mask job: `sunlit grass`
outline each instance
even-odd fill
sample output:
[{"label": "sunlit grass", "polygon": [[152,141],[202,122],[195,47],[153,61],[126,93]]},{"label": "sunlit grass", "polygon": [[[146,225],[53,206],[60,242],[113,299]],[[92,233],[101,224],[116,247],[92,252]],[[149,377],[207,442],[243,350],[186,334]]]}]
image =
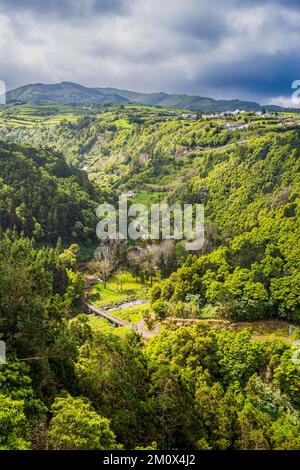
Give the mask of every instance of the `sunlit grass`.
[{"label": "sunlit grass", "polygon": [[120,338],[124,338],[128,333],[130,333],[131,330],[129,328],[125,327],[119,327],[114,330],[114,334],[120,337]]},{"label": "sunlit grass", "polygon": [[110,333],[114,332],[115,329],[113,325],[107,320],[101,317],[95,316],[88,316],[88,322],[93,331],[97,332],[106,333]]},{"label": "sunlit grass", "polygon": [[57,124],[63,120],[67,120],[71,122],[76,122],[78,119],[80,117],[72,114],[59,114],[57,115],[56,115],[49,117],[45,120],[45,124],[49,125],[50,124]]},{"label": "sunlit grass", "polygon": [[165,199],[167,193],[159,191],[160,192],[148,191],[138,191],[134,197],[133,196],[132,201],[136,204],[142,204],[148,207],[150,207],[151,204],[160,203]]},{"label": "sunlit grass", "polygon": [[125,308],[118,308],[110,311],[109,314],[113,316],[122,320],[134,323],[139,321],[143,319],[144,313],[149,307],[149,304],[139,304],[141,305],[136,305],[131,307]]},{"label": "sunlit grass", "polygon": [[144,298],[146,294],[147,290],[150,286],[142,283],[131,275],[131,273],[126,272],[118,274],[107,283],[106,287],[101,283],[97,284],[92,288],[91,295],[93,302],[99,306],[107,306],[115,304],[120,304],[125,302],[131,300],[139,298]]},{"label": "sunlit grass", "polygon": [[114,334],[120,337],[121,338],[123,338],[131,331],[130,328],[124,327],[116,327],[112,325],[109,321],[101,317],[97,316],[89,316],[88,318],[88,322],[90,326],[95,333],[110,334]]},{"label": "sunlit grass", "polygon": [[123,128],[132,128],[133,126],[133,124],[131,124],[125,119],[119,119],[115,121],[112,123],[118,127]]},{"label": "sunlit grass", "polygon": [[63,120],[67,120],[75,123],[82,114],[83,110],[79,110],[75,109],[70,106],[62,105],[45,104],[41,105],[31,105],[23,104],[25,105],[11,106],[4,109],[2,113],[0,113],[0,125],[11,127],[32,127],[37,124],[48,125],[54,125],[58,124]]}]

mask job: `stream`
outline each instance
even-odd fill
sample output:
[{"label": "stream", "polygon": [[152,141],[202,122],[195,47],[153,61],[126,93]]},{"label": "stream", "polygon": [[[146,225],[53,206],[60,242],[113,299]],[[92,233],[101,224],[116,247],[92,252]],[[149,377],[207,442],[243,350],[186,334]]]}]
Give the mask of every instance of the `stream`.
[{"label": "stream", "polygon": [[118,309],[124,309],[132,307],[138,305],[140,305],[148,303],[149,302],[145,299],[135,299],[135,300],[124,302],[123,304],[117,305],[114,306],[104,310],[106,310],[106,312],[109,312]]}]

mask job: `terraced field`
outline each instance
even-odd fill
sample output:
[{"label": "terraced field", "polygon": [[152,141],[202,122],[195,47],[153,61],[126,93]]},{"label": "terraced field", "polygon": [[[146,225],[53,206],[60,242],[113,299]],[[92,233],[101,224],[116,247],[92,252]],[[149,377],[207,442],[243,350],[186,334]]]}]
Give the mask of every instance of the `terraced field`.
[{"label": "terraced field", "polygon": [[9,128],[25,127],[28,128],[33,127],[38,124],[44,125],[46,126],[59,124],[63,120],[67,120],[71,122],[76,122],[81,114],[81,110],[74,110],[74,108],[70,106],[60,105],[55,106],[51,105],[35,105],[24,104],[16,106],[2,106],[0,109],[0,128],[4,127]]}]

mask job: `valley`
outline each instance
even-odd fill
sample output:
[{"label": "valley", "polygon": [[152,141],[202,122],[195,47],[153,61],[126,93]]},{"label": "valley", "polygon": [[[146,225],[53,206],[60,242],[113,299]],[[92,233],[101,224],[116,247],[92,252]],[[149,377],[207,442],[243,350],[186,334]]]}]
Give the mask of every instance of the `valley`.
[{"label": "valley", "polygon": [[[300,174],[300,119],[297,113],[274,111],[198,111],[125,102],[121,104],[59,103],[13,103],[0,107],[0,331],[7,348],[8,361],[0,370],[0,405],[7,431],[0,439],[1,446],[7,449],[64,449],[70,446],[77,449],[295,449],[300,446],[299,365],[294,359],[298,350],[300,315],[300,242],[299,238]],[[197,252],[186,252],[182,241],[138,239],[126,242],[100,243],[96,236],[96,207],[103,202],[116,204],[121,194],[127,196],[130,204],[205,204],[205,245]],[[75,427],[65,417],[71,416]]]}]

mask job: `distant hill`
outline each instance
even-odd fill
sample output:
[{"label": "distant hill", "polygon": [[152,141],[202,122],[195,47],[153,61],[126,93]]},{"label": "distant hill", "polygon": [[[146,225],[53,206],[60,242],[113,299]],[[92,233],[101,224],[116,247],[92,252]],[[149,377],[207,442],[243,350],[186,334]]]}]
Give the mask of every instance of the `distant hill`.
[{"label": "distant hill", "polygon": [[26,85],[11,91],[7,92],[7,103],[18,102],[36,104],[46,103],[65,104],[119,104],[128,103],[127,99],[113,93],[102,93],[99,89],[85,87],[75,83],[65,82],[55,84],[43,84],[39,83]]},{"label": "distant hill", "polygon": [[211,98],[189,95],[171,95],[163,92],[155,93],[141,93],[111,88],[96,88],[104,94],[110,94],[115,93],[129,100],[129,101],[147,105],[176,108],[181,109],[186,109],[198,111],[209,111],[213,112],[222,111],[233,111],[237,109],[242,109],[254,111],[258,111],[263,108],[258,103],[238,100],[216,100]]},{"label": "distant hill", "polygon": [[171,95],[163,92],[155,93],[141,93],[133,91],[111,88],[91,88],[70,82],[64,82],[56,84],[44,84],[40,83],[27,85],[7,92],[7,103],[25,103],[38,104],[45,103],[68,104],[98,104],[102,105],[109,104],[123,104],[134,103],[146,105],[185,109],[204,112],[234,111],[236,109],[243,109],[249,111],[258,111],[264,108],[268,110],[279,111],[284,109],[279,106],[269,105],[262,106],[255,102],[244,101],[236,99],[232,100],[217,100],[210,98],[191,95]]}]

